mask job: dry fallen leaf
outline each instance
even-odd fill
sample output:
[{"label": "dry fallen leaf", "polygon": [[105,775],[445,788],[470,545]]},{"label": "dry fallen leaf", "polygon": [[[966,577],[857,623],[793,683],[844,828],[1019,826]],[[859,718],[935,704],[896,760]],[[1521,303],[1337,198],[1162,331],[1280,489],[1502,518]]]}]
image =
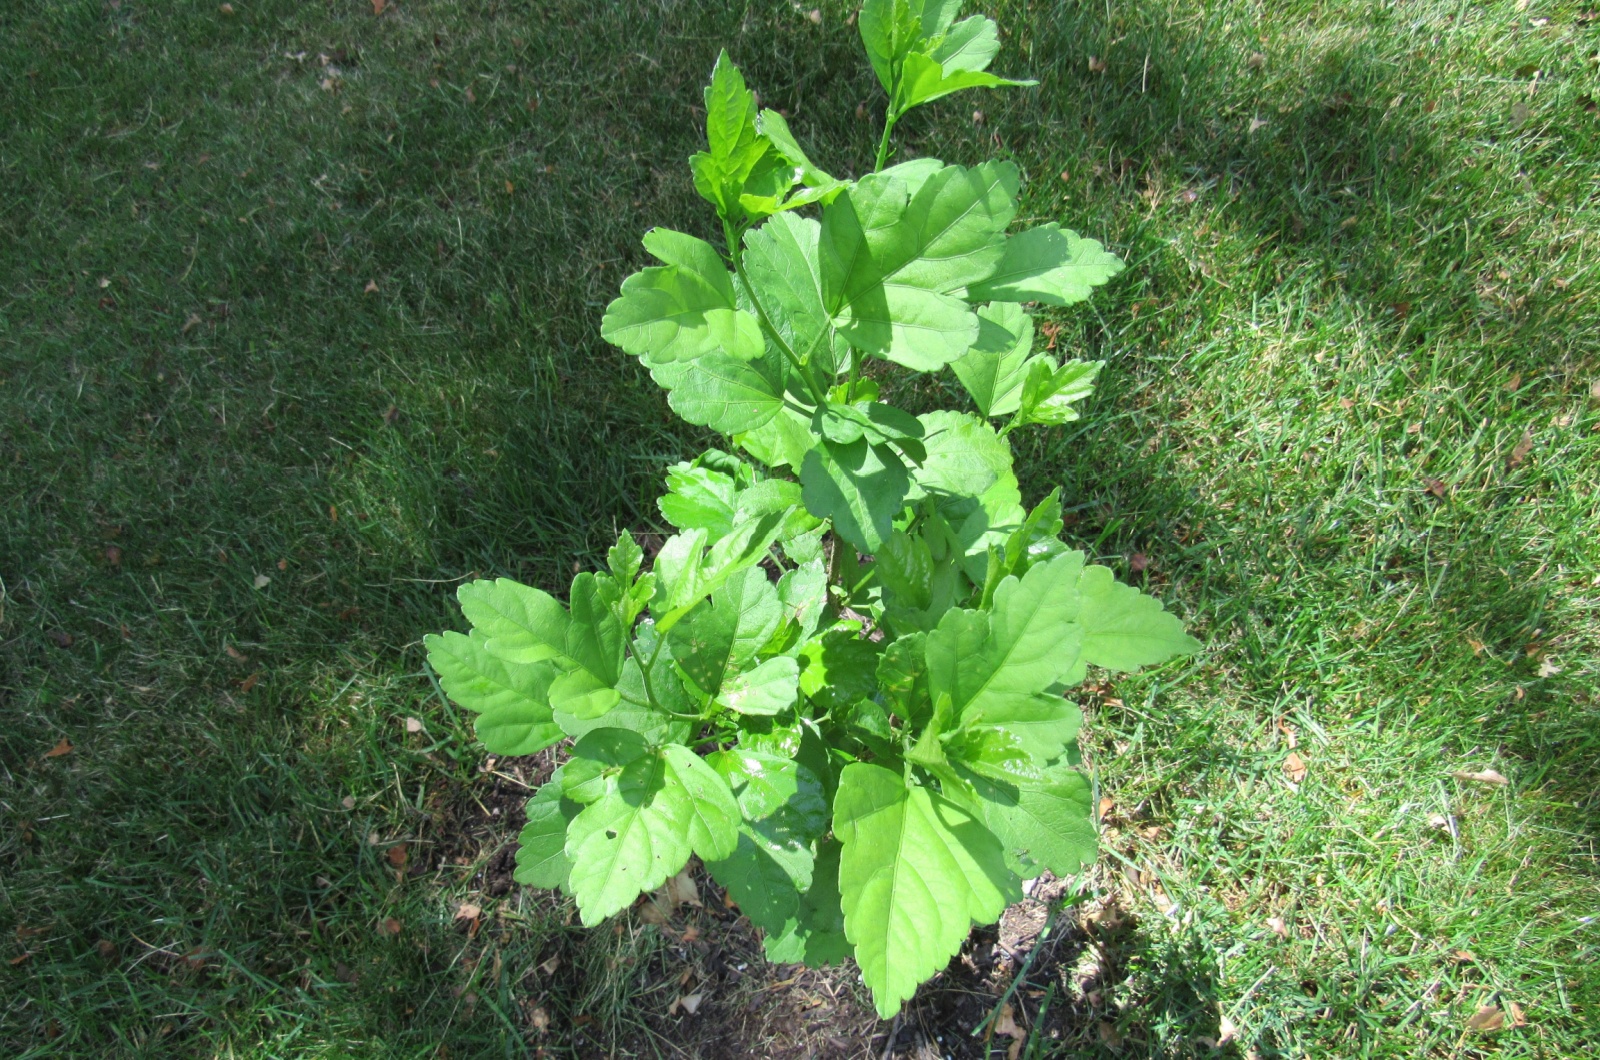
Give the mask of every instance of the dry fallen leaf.
[{"label": "dry fallen leaf", "polygon": [[257,574],[253,581],[254,587],[259,590],[266,587],[272,580],[270,576],[263,574]]},{"label": "dry fallen leaf", "polygon": [[356,803],[355,797],[347,795],[341,801],[341,806],[347,810],[354,810]]},{"label": "dry fallen leaf", "polygon": [[1223,1046],[1235,1040],[1238,1035],[1238,1028],[1225,1013],[1221,1017],[1219,1027],[1219,1033],[1217,1041],[1218,1046]]},{"label": "dry fallen leaf", "polygon": [[402,930],[402,925],[400,920],[393,917],[389,917],[384,920],[380,927],[380,933],[392,936],[398,936]]},{"label": "dry fallen leaf", "polygon": [[1458,780],[1468,781],[1497,786],[1505,786],[1509,784],[1509,780],[1497,771],[1490,769],[1475,772],[1463,771],[1458,771],[1451,774]]},{"label": "dry fallen leaf", "polygon": [[1462,963],[1471,963],[1476,961],[1475,954],[1471,951],[1462,949],[1458,949],[1452,952],[1452,958],[1456,961]]},{"label": "dry fallen leaf", "polygon": [[678,997],[669,1007],[667,1015],[673,1015],[680,1007],[687,1015],[694,1015],[703,1000],[703,994],[698,992]]},{"label": "dry fallen leaf", "polygon": [[68,754],[75,748],[66,737],[62,737],[55,746],[45,753],[43,757],[47,759],[62,756]]},{"label": "dry fallen leaf", "polygon": [[1285,919],[1281,917],[1270,917],[1266,919],[1266,923],[1270,930],[1279,937],[1286,940],[1289,936],[1289,930]]},{"label": "dry fallen leaf", "polygon": [[1099,815],[1102,820],[1110,816],[1114,809],[1115,805],[1113,798],[1109,796],[1102,796],[1098,804]]},{"label": "dry fallen leaf", "polygon": [[529,1014],[529,1021],[536,1032],[543,1034],[547,1032],[550,1024],[550,1018],[546,1010],[541,1007],[534,1007]]},{"label": "dry fallen leaf", "polygon": [[1561,667],[1557,666],[1548,659],[1542,660],[1537,675],[1541,678],[1547,678],[1553,676],[1562,672]]},{"label": "dry fallen leaf", "polygon": [[1533,438],[1530,430],[1525,430],[1522,437],[1513,449],[1510,455],[1509,466],[1514,468],[1522,464],[1530,454],[1533,448]]},{"label": "dry fallen leaf", "polygon": [[698,894],[697,886],[687,870],[686,868],[667,881],[664,890],[669,909],[682,903],[703,909],[703,904]]},{"label": "dry fallen leaf", "polygon": [[1439,498],[1443,498],[1448,494],[1449,488],[1445,482],[1437,478],[1429,477],[1425,477],[1423,481],[1425,482],[1427,492]]},{"label": "dry fallen leaf", "polygon": [[1150,561],[1147,555],[1141,552],[1134,552],[1129,560],[1129,564],[1130,570],[1136,573],[1142,572],[1148,569],[1150,565]]},{"label": "dry fallen leaf", "polygon": [[1481,1031],[1487,1032],[1501,1030],[1504,1024],[1504,1015],[1499,1008],[1492,1006],[1483,1006],[1467,1019],[1466,1026],[1468,1030]]},{"label": "dry fallen leaf", "polygon": [[424,729],[424,725],[422,721],[416,718],[407,716],[404,720],[404,726],[407,733],[421,733]]},{"label": "dry fallen leaf", "polygon": [[455,915],[455,920],[476,920],[481,916],[482,908],[474,903],[464,902],[458,906]]},{"label": "dry fallen leaf", "polygon": [[1508,1008],[1511,1016],[1511,1025],[1515,1027],[1527,1026],[1527,1022],[1524,1011],[1520,1005],[1513,1001],[1508,1004]]},{"label": "dry fallen leaf", "polygon": [[1123,1036],[1114,1025],[1106,1021],[1100,1021],[1097,1025],[1097,1029],[1100,1040],[1108,1048],[1114,1051],[1121,1052],[1124,1040]]},{"label": "dry fallen leaf", "polygon": [[1002,1006],[999,1014],[994,1024],[994,1034],[1015,1038],[1026,1036],[1026,1031],[1016,1023],[1014,1010],[1012,1005],[1008,1003]]},{"label": "dry fallen leaf", "polygon": [[639,915],[644,922],[658,926],[664,926],[667,922],[667,914],[656,900],[652,898],[646,900],[639,908]]},{"label": "dry fallen leaf", "polygon": [[375,280],[369,280],[364,288],[364,293],[377,293],[379,288]]},{"label": "dry fallen leaf", "polygon": [[1302,757],[1292,750],[1283,763],[1282,768],[1285,775],[1292,783],[1298,784],[1304,780],[1308,772],[1308,768]]},{"label": "dry fallen leaf", "polygon": [[225,652],[229,658],[237,662],[244,662],[248,660],[248,656],[240,651],[232,645],[225,645]]},{"label": "dry fallen leaf", "polygon": [[402,842],[390,847],[387,852],[387,859],[394,868],[405,868],[409,858],[407,845]]},{"label": "dry fallen leaf", "polygon": [[382,15],[389,5],[389,0],[371,0],[373,13],[376,16]]},{"label": "dry fallen leaf", "polygon": [[241,693],[247,694],[253,690],[259,682],[261,675],[259,671],[249,675],[240,683],[239,688]]},{"label": "dry fallen leaf", "polygon": [[1106,61],[1096,56],[1091,55],[1088,60],[1088,68],[1091,73],[1103,73],[1107,67]]},{"label": "dry fallen leaf", "polygon": [[553,974],[560,965],[560,956],[553,956],[542,963],[538,967],[538,971],[547,976]]}]

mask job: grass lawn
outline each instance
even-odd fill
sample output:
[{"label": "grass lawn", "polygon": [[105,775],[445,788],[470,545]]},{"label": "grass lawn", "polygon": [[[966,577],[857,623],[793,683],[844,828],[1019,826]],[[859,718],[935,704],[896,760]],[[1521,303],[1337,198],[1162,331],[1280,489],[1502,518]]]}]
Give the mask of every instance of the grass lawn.
[{"label": "grass lawn", "polygon": [[[40,0],[0,8],[0,914],[0,1052],[7,1056],[430,1057],[685,1055],[668,938],[637,921],[585,932],[562,904],[504,885],[513,783],[489,768],[424,671],[421,634],[459,625],[452,588],[477,572],[559,589],[626,529],[658,531],[662,469],[711,441],[678,421],[643,371],[598,337],[599,317],[656,223],[712,236],[683,161],[697,146],[699,88],[724,44],[824,167],[848,174],[870,169],[882,102],[843,3],[611,0],[341,0]],[[1085,752],[1097,770],[1107,850],[1087,885],[1101,925],[1079,934],[1037,1056],[1587,1057],[1600,1042],[1600,16],[1566,1],[1006,2],[985,5],[1007,31],[998,70],[1039,79],[1039,89],[954,97],[901,123],[901,151],[961,162],[1012,157],[1025,173],[1023,213],[1106,238],[1131,267],[1103,296],[1055,319],[1057,348],[1108,361],[1082,422],[1015,437],[1027,501],[1064,482],[1070,540],[1165,599],[1208,645],[1198,658],[1092,688]],[[914,406],[960,403],[948,374],[901,395]],[[878,1055],[883,1028],[827,1045],[841,1055]],[[483,907],[476,927],[453,922],[463,900]]]}]

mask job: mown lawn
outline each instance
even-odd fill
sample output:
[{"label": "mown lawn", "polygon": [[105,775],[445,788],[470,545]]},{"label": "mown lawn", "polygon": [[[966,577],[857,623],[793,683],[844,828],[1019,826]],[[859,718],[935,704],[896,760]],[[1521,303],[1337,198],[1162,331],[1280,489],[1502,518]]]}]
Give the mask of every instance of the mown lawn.
[{"label": "mown lawn", "polygon": [[[371,0],[43,0],[0,8],[0,910],[0,1051],[9,1056],[598,1056],[620,1043],[671,1056],[663,1022],[654,928],[583,931],[546,899],[494,888],[503,789],[423,670],[420,635],[458,623],[449,594],[476,571],[558,588],[626,529],[655,530],[662,469],[709,442],[676,420],[647,376],[597,336],[599,316],[655,223],[712,235],[682,161],[696,148],[699,87],[722,45],[835,173],[869,169],[881,100],[842,4],[692,0],[399,1],[377,16]],[[1085,753],[1098,770],[1108,850],[1087,888],[1126,911],[1127,930],[1091,937],[1063,982],[1044,1056],[1591,1056],[1600,1037],[1600,16],[1565,2],[1008,2],[984,5],[1008,31],[999,69],[1040,79],[1039,89],[957,97],[903,123],[902,149],[964,163],[999,153],[1025,172],[1024,213],[1104,237],[1131,266],[1103,297],[1057,318],[1056,347],[1108,360],[1100,390],[1074,427],[1016,438],[1027,500],[1064,482],[1071,540],[1166,599],[1208,645],[1197,660],[1095,687]],[[904,398],[928,406],[959,400],[948,377]],[[485,908],[477,934],[452,921],[463,899]]]}]

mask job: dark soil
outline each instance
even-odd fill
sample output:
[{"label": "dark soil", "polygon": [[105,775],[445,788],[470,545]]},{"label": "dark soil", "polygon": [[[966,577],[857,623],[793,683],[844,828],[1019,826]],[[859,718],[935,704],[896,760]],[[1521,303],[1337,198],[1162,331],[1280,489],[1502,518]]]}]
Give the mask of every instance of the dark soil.
[{"label": "dark soil", "polygon": [[[708,1060],[881,1060],[994,1060],[1017,1056],[1030,1032],[1052,1044],[1092,1040],[1115,970],[1088,959],[1116,949],[1104,944],[1123,933],[1128,921],[1114,905],[1093,910],[1064,908],[1043,940],[1052,907],[1071,895],[1067,884],[1046,875],[1031,885],[1029,897],[1009,908],[998,924],[975,929],[961,953],[910,1001],[896,1021],[879,1021],[853,964],[821,969],[767,963],[758,934],[695,860],[690,867],[696,901],[668,904],[666,896],[640,900],[623,923],[583,930],[568,899],[542,892],[536,901],[559,927],[538,958],[566,965],[556,975],[522,975],[521,1020],[534,1057],[649,1057],[671,1055]],[[431,855],[413,864],[413,875],[474,863],[481,866],[473,880],[484,904],[512,893],[517,832],[523,823],[522,803],[552,772],[561,750],[556,747],[528,758],[489,760],[470,790],[438,791],[434,802]],[[608,1034],[598,1020],[569,1012],[566,1001],[583,995],[584,954],[598,932],[611,932],[612,963],[627,962],[634,983],[621,1033]],[[516,926],[486,921],[485,948],[509,944]],[[1033,1030],[1047,1001],[1043,1027]]]}]

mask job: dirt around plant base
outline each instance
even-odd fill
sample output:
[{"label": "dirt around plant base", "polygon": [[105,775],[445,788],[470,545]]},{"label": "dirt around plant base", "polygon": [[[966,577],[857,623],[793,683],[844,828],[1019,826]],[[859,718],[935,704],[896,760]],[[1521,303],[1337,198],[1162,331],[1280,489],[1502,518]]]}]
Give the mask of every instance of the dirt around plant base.
[{"label": "dirt around plant base", "polygon": [[[434,854],[426,868],[439,871],[473,865],[471,900],[484,907],[483,923],[459,925],[481,948],[463,966],[486,959],[524,965],[514,970],[516,1009],[508,1014],[535,1057],[691,1057],[706,1060],[883,1060],[995,1060],[1020,1057],[1031,1039],[1039,1056],[1091,1045],[1127,1046],[1123,1055],[1138,1055],[1138,1040],[1117,1028],[1130,1003],[1129,957],[1139,944],[1115,890],[1125,881],[1114,875],[1089,881],[1102,897],[1077,908],[1064,907],[1073,893],[1067,882],[1046,875],[1027,885],[1027,898],[1009,907],[998,924],[976,929],[956,959],[916,994],[895,1022],[879,1020],[853,964],[821,969],[767,963],[758,933],[695,860],[681,877],[604,927],[583,929],[568,898],[520,887],[512,878],[523,802],[552,772],[560,750],[525,758],[490,760],[467,790],[439,791],[433,805]],[[1052,926],[1049,910],[1063,906]]]}]

